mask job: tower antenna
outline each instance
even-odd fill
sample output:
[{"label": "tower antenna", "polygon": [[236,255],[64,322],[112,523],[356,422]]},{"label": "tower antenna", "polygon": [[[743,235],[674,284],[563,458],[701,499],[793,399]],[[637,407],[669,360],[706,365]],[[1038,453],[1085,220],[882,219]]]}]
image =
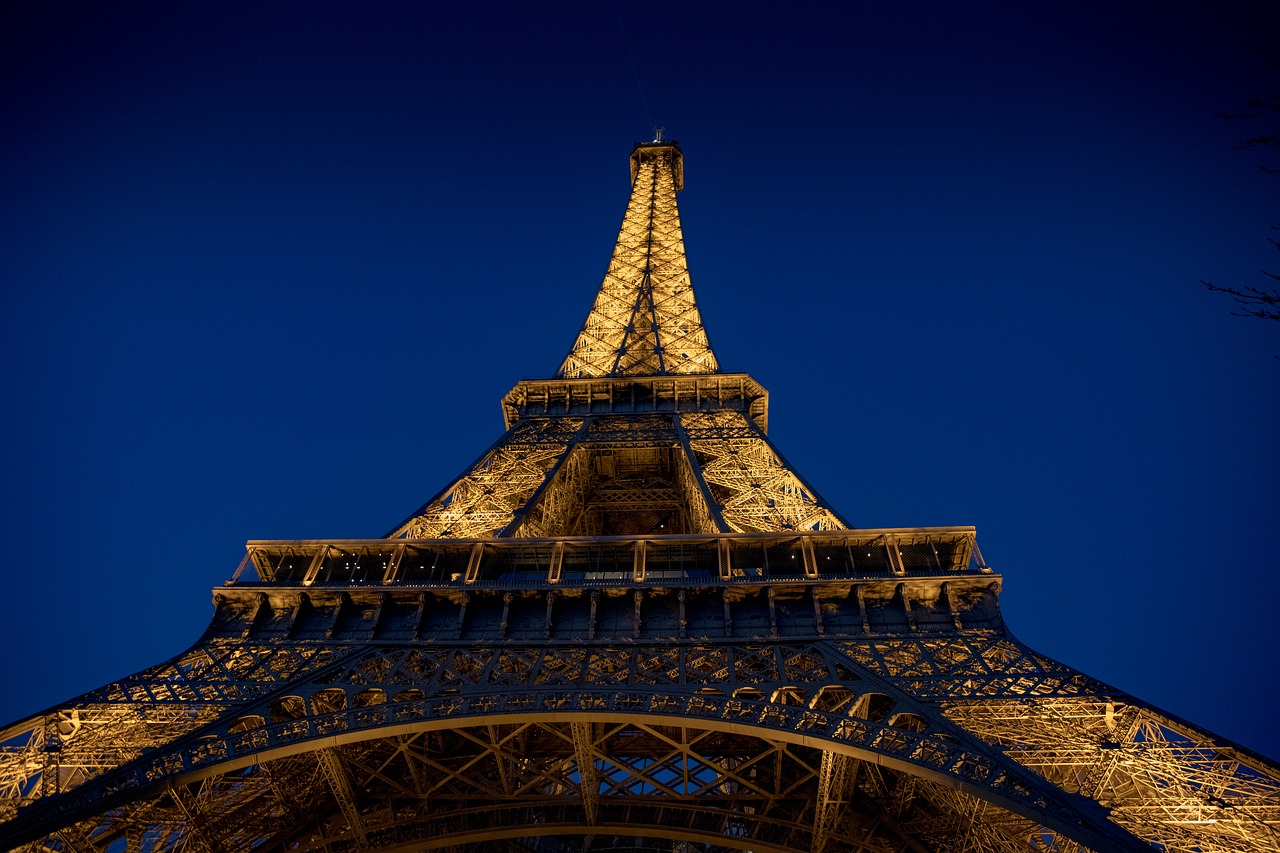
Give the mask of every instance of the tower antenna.
[{"label": "tower antenna", "polygon": [[617,6],[615,2],[612,4],[618,22],[621,35],[633,74],[637,89],[645,114],[647,122],[650,127],[654,126],[649,110],[634,57],[625,28],[622,15]]}]

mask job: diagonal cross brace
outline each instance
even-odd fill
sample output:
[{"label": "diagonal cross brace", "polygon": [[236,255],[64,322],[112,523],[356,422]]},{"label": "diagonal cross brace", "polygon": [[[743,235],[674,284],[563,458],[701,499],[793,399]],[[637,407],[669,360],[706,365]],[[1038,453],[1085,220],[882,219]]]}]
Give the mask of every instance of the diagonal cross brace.
[{"label": "diagonal cross brace", "polygon": [[588,824],[595,826],[598,814],[599,788],[600,784],[595,762],[591,724],[584,722],[572,722],[570,726],[579,778],[580,789]]}]

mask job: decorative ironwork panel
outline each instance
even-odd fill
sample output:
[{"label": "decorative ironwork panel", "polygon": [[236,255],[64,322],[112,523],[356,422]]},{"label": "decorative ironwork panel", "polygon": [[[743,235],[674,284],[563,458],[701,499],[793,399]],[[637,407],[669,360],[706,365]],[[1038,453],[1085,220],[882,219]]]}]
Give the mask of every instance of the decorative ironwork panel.
[{"label": "decorative ironwork panel", "polygon": [[847,526],[783,461],[765,438],[744,415],[738,412],[722,411],[713,413],[684,414],[679,417],[701,468],[701,474],[720,506],[720,514],[730,529],[740,532],[795,530],[799,531],[840,529]]},{"label": "decorative ironwork panel", "polygon": [[551,418],[520,422],[453,484],[391,535],[412,538],[472,538],[495,535],[512,522],[516,514],[546,481],[550,472],[565,456],[584,421],[578,418]]}]

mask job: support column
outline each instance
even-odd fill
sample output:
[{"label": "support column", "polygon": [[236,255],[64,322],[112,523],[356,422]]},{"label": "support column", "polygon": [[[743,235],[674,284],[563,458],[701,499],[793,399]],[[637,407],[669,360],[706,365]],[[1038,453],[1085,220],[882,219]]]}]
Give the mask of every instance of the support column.
[{"label": "support column", "polygon": [[698,489],[706,508],[707,519],[713,527],[715,532],[731,532],[730,528],[726,525],[720,511],[720,506],[713,496],[702,473],[702,469],[692,449],[688,435],[683,425],[681,417],[677,414],[671,418],[673,424],[681,445],[686,464]]},{"label": "support column", "polygon": [[596,825],[598,813],[599,779],[595,765],[591,723],[573,721],[570,725],[575,753],[575,759],[578,771],[580,790],[588,824]]},{"label": "support column", "polygon": [[316,754],[319,765],[340,808],[358,842],[360,849],[368,849],[368,842],[362,819],[355,801],[355,794],[341,759],[335,748],[322,748]]},{"label": "support column", "polygon": [[841,810],[847,806],[848,773],[850,760],[847,756],[824,750],[821,755],[813,832],[811,846],[812,853],[821,853],[837,823]]}]

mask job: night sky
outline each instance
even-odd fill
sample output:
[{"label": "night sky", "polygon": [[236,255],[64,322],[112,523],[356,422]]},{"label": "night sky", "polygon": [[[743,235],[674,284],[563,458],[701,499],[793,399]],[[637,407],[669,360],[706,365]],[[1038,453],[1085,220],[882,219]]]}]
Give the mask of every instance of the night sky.
[{"label": "night sky", "polygon": [[212,611],[210,591],[232,575],[247,539],[378,537],[432,495],[501,434],[500,397],[519,379],[551,376],[574,338],[600,283],[626,202],[630,146],[660,124],[685,150],[687,188],[679,198],[695,292],[723,370],[749,372],[771,390],[770,435],[793,465],[858,527],[976,525],[983,554],[1004,578],[1003,609],[1011,629],[1034,648],[1273,758],[1280,757],[1277,609],[1280,599],[1280,324],[1232,317],[1230,302],[1199,283],[1262,286],[1280,258],[1265,240],[1280,217],[1280,177],[1262,174],[1263,151],[1233,151],[1234,141],[1262,129],[1214,118],[1280,86],[1248,44],[1280,33],[1280,4],[1218,2],[915,4],[355,3],[6,3],[0,13],[0,391],[0,531],[6,544],[0,722],[16,719],[179,653],[199,637]]}]

